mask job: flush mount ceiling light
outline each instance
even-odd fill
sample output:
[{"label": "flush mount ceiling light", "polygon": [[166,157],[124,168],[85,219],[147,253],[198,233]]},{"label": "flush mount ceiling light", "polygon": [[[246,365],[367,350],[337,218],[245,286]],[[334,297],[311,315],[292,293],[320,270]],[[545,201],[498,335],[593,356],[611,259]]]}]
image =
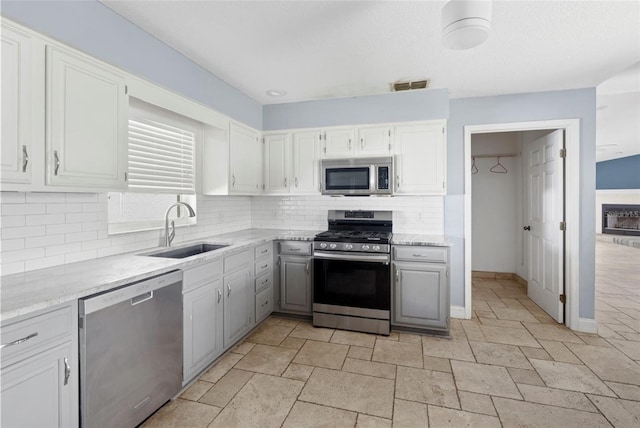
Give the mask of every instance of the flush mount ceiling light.
[{"label": "flush mount ceiling light", "polygon": [[445,47],[449,49],[458,50],[469,49],[477,46],[487,40],[490,30],[492,6],[492,1],[476,0],[451,0],[444,5],[441,12],[442,42]]},{"label": "flush mount ceiling light", "polygon": [[279,97],[283,96],[287,94],[287,91],[283,89],[270,89],[266,91],[266,94],[273,97]]}]

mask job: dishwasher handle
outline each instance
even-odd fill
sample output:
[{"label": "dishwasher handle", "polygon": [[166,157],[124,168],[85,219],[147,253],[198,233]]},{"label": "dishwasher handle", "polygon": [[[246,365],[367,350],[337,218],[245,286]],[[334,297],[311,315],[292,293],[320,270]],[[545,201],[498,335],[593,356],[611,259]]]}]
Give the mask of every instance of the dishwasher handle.
[{"label": "dishwasher handle", "polygon": [[127,285],[120,288],[103,293],[81,299],[79,307],[80,311],[80,317],[93,313],[119,303],[130,301],[131,305],[136,305],[153,298],[153,291],[173,284],[182,282],[182,272],[178,270]]}]

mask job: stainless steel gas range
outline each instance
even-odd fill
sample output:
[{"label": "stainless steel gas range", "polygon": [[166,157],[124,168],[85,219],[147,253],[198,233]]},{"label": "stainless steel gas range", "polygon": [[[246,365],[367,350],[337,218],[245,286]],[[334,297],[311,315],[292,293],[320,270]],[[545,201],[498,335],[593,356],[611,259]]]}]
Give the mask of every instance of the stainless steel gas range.
[{"label": "stainless steel gas range", "polygon": [[315,236],[313,246],[313,325],[327,327],[388,335],[390,331],[391,287],[390,254],[390,245],[392,233],[392,211],[360,211],[330,210],[328,214],[328,230]]}]

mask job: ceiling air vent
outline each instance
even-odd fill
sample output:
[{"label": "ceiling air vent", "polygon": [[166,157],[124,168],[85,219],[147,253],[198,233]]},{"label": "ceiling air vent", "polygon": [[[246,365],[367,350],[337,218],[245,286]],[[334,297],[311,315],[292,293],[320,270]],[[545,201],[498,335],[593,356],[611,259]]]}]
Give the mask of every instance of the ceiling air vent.
[{"label": "ceiling air vent", "polygon": [[424,89],[429,87],[429,80],[418,80],[420,81],[404,82],[396,82],[392,85],[394,91],[400,91],[420,89]]}]

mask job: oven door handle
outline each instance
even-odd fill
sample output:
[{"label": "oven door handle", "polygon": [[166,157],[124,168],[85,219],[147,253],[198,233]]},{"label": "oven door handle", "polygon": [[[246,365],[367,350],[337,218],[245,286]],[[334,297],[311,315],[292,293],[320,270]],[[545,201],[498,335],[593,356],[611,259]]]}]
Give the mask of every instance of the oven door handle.
[{"label": "oven door handle", "polygon": [[367,262],[389,264],[390,260],[390,256],[387,254],[366,254],[342,253],[338,254],[329,252],[318,251],[314,251],[313,257],[317,259],[324,260],[335,260],[354,261]]}]

